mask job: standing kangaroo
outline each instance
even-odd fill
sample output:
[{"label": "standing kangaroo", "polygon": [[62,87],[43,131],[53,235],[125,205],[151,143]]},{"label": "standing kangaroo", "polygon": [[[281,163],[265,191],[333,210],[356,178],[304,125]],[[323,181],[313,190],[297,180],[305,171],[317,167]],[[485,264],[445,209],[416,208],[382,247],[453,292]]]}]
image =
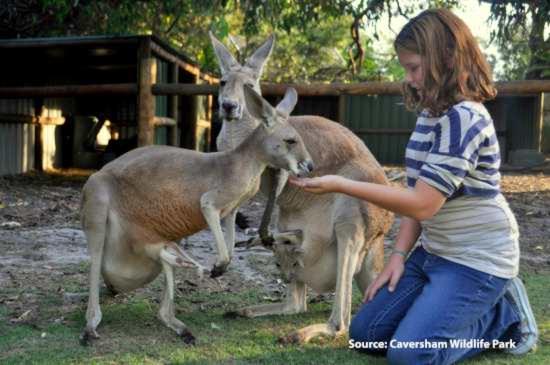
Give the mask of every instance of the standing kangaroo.
[{"label": "standing kangaroo", "polygon": [[[328,323],[308,326],[293,333],[285,339],[295,342],[306,342],[319,335],[338,336],[347,332],[351,315],[352,281],[354,277],[362,292],[383,268],[383,238],[392,224],[393,214],[369,203],[341,194],[315,195],[285,184],[288,175],[284,173],[263,174],[261,190],[270,196],[259,233],[266,238],[267,225],[275,197],[279,210],[278,230],[283,233],[289,231],[292,236],[297,229],[301,231],[300,241],[304,254],[303,264],[309,272],[319,270],[335,271],[333,287],[336,292],[331,314]],[[314,116],[289,117],[288,121],[299,133],[313,158],[315,166],[315,175],[336,174],[356,180],[387,184],[387,180],[381,167],[362,141],[346,128],[325,118]],[[273,48],[274,40],[272,35],[242,66],[216,37],[210,34],[213,46],[222,73],[218,98],[223,125],[217,140],[218,150],[226,150],[235,146],[253,131],[257,123],[246,108],[243,91],[245,84],[260,92],[259,82],[264,65]],[[252,317],[267,315],[299,313],[307,310],[306,284],[313,288],[319,287],[314,275],[295,277],[288,286],[284,302],[252,306],[237,310],[237,314]],[[327,259],[329,252],[335,252],[334,260]],[[322,265],[322,262],[331,262],[332,266]],[[331,285],[327,284],[323,286],[323,292]]]},{"label": "standing kangaroo", "polygon": [[225,240],[219,219],[234,214],[238,207],[258,192],[261,175],[267,166],[285,169],[298,176],[312,171],[312,162],[300,136],[286,121],[296,102],[296,91],[290,88],[275,110],[251,88],[245,87],[244,94],[248,109],[257,121],[258,127],[235,148],[225,152],[205,153],[165,146],[149,146],[133,150],[106,165],[88,179],[83,189],[81,208],[81,220],[88,244],[91,259],[89,300],[86,315],[87,323],[80,340],[84,344],[98,336],[96,329],[102,318],[99,302],[99,282],[101,273],[106,284],[116,292],[125,292],[141,287],[155,279],[162,270],[165,275],[165,287],[159,314],[161,321],[189,343],[194,342],[194,337],[184,324],[174,316],[174,302],[173,267],[189,266],[195,262],[187,257],[175,242],[208,227],[214,234],[218,257],[212,273],[214,277],[222,273],[229,263],[234,244],[234,226],[227,227]]}]

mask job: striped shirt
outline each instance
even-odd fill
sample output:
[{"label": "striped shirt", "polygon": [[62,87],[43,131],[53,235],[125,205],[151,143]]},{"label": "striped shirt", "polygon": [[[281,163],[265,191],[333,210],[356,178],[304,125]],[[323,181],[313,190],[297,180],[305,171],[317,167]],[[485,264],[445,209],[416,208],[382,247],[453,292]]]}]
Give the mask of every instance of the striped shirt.
[{"label": "striped shirt", "polygon": [[416,126],[407,146],[406,153],[407,182],[409,187],[413,189],[418,178],[441,191],[449,200],[464,195],[470,196],[493,197],[500,193],[500,150],[495,130],[490,115],[482,104],[468,101],[464,101],[452,107],[441,117],[429,117],[425,112],[421,113],[417,121]]},{"label": "striped shirt", "polygon": [[450,108],[443,116],[434,118],[422,113],[418,118],[415,130],[411,136],[406,152],[407,183],[410,189],[414,188],[418,179],[442,192],[447,198],[444,204],[434,216],[420,222],[422,230],[419,240],[423,247],[429,252],[449,260],[498,277],[509,278],[516,276],[519,269],[519,233],[516,220],[500,190],[500,152],[495,130],[490,115],[482,104],[468,101],[464,101]]}]

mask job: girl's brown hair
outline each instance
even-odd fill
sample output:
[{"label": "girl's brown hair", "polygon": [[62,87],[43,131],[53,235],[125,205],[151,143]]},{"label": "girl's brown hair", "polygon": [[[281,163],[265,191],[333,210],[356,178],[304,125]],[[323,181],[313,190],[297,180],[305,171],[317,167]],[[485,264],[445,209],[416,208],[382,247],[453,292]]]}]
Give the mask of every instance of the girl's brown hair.
[{"label": "girl's brown hair", "polygon": [[440,115],[451,106],[463,100],[471,100],[481,102],[492,99],[496,96],[496,90],[493,84],[490,66],[481,52],[478,44],[466,24],[449,10],[443,9],[431,9],[423,12],[408,22],[399,33],[394,43],[396,51],[406,51],[421,55],[422,61],[422,66],[424,73],[424,81],[421,94],[405,82],[402,87],[406,106],[413,110],[426,109],[434,116]]}]

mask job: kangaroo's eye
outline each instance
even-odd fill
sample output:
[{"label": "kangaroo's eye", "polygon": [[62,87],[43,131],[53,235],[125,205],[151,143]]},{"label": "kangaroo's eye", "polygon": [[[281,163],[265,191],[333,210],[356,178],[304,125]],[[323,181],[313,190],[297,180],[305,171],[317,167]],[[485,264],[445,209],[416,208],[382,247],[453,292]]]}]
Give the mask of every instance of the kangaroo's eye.
[{"label": "kangaroo's eye", "polygon": [[278,263],[276,263],[276,267],[279,268],[282,266]]},{"label": "kangaroo's eye", "polygon": [[295,262],[293,265],[293,267],[297,267],[298,266],[298,262]]},{"label": "kangaroo's eye", "polygon": [[245,85],[249,87],[254,89],[254,86],[256,86],[252,83],[246,83]]},{"label": "kangaroo's eye", "polygon": [[226,81],[225,80],[221,80],[220,82],[220,86],[222,86],[222,87],[226,85]]},{"label": "kangaroo's eye", "polygon": [[297,143],[298,142],[294,139],[285,139],[284,142],[288,145],[293,145]]}]

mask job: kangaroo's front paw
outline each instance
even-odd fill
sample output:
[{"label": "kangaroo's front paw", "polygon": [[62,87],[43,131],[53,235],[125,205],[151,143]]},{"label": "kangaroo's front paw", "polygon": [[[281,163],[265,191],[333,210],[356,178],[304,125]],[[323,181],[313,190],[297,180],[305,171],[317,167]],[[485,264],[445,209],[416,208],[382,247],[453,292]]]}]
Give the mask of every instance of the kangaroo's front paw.
[{"label": "kangaroo's front paw", "polygon": [[196,343],[196,339],[192,333],[188,330],[184,330],[179,336],[180,336],[185,344],[188,345],[194,346]]},{"label": "kangaroo's front paw", "polygon": [[100,338],[100,337],[95,330],[96,329],[85,329],[82,333],[79,338],[79,341],[82,346],[86,346],[90,345],[92,341]]},{"label": "kangaroo's front paw", "polygon": [[215,265],[212,269],[210,273],[210,277],[213,278],[219,277],[220,276],[224,274],[226,270],[226,266],[219,266]]},{"label": "kangaroo's front paw", "polygon": [[301,333],[297,331],[296,331],[294,332],[293,332],[288,335],[279,337],[278,342],[281,344],[287,345],[292,344],[299,344],[304,343],[305,339]]},{"label": "kangaroo's front paw", "polygon": [[224,313],[224,317],[227,318],[233,319],[241,317],[248,318],[252,317],[251,316],[251,313],[246,309],[237,309],[239,310],[228,311]]}]

